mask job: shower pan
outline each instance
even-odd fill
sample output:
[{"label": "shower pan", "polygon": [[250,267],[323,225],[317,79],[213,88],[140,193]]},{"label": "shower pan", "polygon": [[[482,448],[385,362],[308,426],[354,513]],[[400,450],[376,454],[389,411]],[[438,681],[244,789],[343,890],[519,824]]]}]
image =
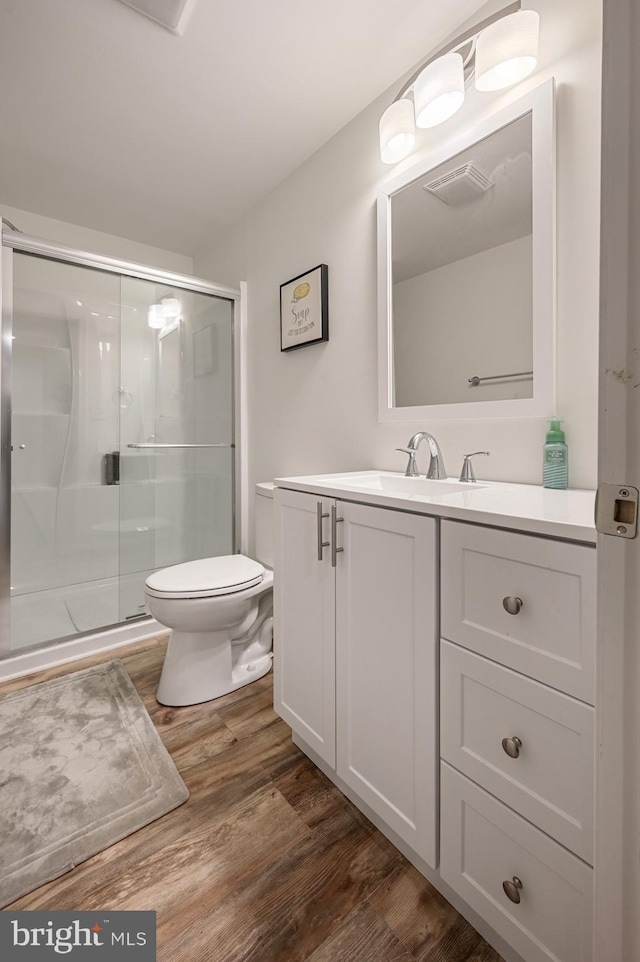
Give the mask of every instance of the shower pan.
[{"label": "shower pan", "polygon": [[143,583],[152,570],[199,558],[233,553],[236,549],[235,349],[234,318],[240,293],[196,279],[60,247],[5,229],[3,233],[3,301],[0,520],[0,658],[147,617]]}]

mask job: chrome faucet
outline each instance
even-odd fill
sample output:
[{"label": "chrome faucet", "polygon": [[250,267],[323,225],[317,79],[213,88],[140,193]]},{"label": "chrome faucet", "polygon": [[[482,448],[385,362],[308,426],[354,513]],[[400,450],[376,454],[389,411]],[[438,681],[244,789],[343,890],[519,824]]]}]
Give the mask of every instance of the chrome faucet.
[{"label": "chrome faucet", "polygon": [[409,460],[405,472],[405,476],[410,477],[418,477],[419,474],[415,458],[416,453],[423,439],[427,442],[429,448],[430,456],[429,466],[425,476],[428,479],[446,479],[447,475],[442,454],[437,442],[433,436],[426,432],[418,432],[412,436],[408,443],[407,448],[398,448],[397,450],[409,454]]}]

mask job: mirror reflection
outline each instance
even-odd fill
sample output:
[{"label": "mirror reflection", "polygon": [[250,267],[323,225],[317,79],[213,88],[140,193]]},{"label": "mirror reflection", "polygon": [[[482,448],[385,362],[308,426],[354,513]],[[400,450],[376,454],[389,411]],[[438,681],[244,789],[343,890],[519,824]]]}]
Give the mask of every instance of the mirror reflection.
[{"label": "mirror reflection", "polygon": [[397,191],[391,198],[394,407],[527,398],[533,397],[532,116],[529,112]]}]

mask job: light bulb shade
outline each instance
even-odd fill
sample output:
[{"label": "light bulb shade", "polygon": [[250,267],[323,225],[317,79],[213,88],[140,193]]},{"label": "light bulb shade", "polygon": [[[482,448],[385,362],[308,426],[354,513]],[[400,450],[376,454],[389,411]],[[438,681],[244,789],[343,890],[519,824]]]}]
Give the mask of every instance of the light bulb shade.
[{"label": "light bulb shade", "polygon": [[421,128],[433,127],[447,120],[461,107],[464,100],[464,66],[462,57],[459,53],[453,52],[444,55],[426,66],[414,83],[415,114],[417,126]]},{"label": "light bulb shade", "polygon": [[180,300],[174,297],[163,297],[161,300],[161,304],[163,315],[165,319],[173,319],[179,317],[182,309]]},{"label": "light bulb shade", "polygon": [[478,90],[485,92],[499,90],[515,84],[530,74],[537,67],[540,14],[532,10],[521,10],[493,23],[480,33],[477,42],[475,57],[475,85]]},{"label": "light bulb shade", "polygon": [[415,126],[413,105],[410,100],[400,99],[391,104],[382,115],[379,126],[381,160],[387,164],[394,164],[405,158],[412,151],[415,141]]},{"label": "light bulb shade", "polygon": [[153,304],[149,306],[148,313],[148,324],[150,328],[157,329],[161,329],[165,324],[165,318],[162,304]]}]

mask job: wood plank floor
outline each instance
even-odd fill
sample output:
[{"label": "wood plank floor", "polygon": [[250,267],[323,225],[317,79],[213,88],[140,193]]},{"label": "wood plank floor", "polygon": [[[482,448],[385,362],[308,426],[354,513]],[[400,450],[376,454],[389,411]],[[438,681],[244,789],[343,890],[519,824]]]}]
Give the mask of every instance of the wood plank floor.
[{"label": "wood plank floor", "polygon": [[191,793],[187,803],[14,903],[12,909],[150,909],[158,912],[158,962],[449,962],[501,962],[501,958],[473,929],[292,743],[290,729],[272,711],[272,675],[208,704],[179,709],[160,707],[155,698],[166,643],[159,637],[0,685],[0,695],[117,657],[122,660]]}]

